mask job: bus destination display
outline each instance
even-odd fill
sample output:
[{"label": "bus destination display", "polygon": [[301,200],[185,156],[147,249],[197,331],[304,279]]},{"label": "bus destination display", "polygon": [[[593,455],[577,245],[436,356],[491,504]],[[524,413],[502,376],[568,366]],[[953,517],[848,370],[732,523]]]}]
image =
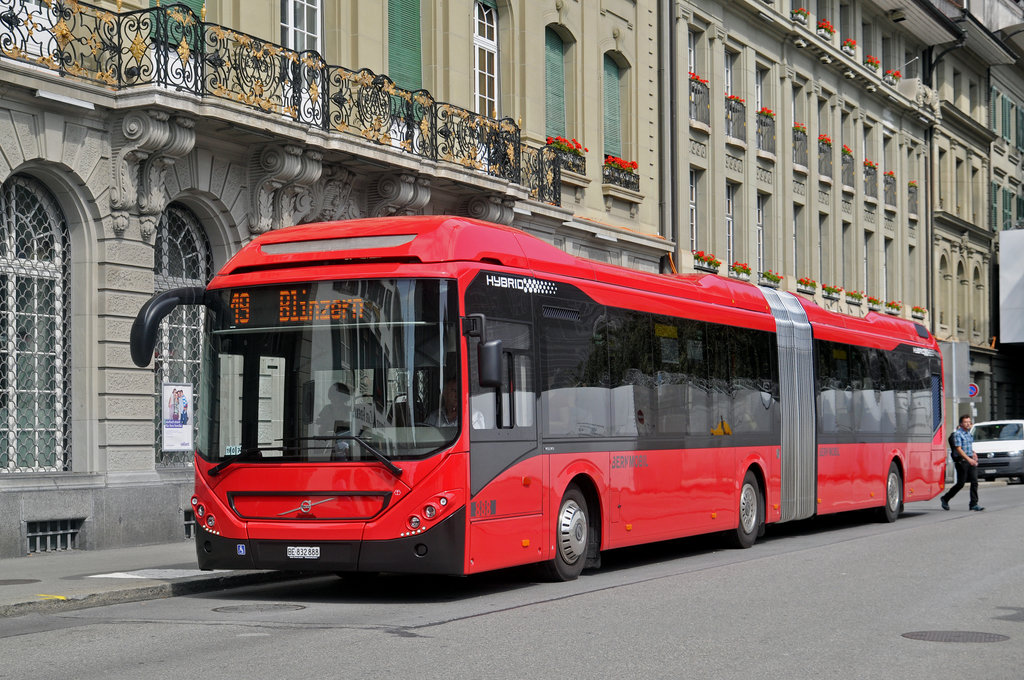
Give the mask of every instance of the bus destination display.
[{"label": "bus destination display", "polygon": [[235,328],[252,326],[257,327],[315,323],[342,323],[366,320],[376,304],[361,297],[346,297],[314,298],[315,292],[309,285],[285,288],[266,288],[231,291],[229,301],[230,325]]}]

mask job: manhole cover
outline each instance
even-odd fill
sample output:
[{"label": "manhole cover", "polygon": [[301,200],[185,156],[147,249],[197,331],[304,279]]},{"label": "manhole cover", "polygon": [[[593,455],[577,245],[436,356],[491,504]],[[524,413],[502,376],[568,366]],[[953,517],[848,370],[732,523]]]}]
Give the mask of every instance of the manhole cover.
[{"label": "manhole cover", "polygon": [[39,583],[39,579],[0,579],[0,586],[15,585],[23,585],[35,583]]},{"label": "manhole cover", "polygon": [[985,643],[1006,641],[1010,637],[1003,635],[991,633],[968,631],[919,631],[905,633],[901,636],[910,639],[937,642]]},{"label": "manhole cover", "polygon": [[289,611],[295,611],[305,609],[303,605],[287,604],[255,604],[251,605],[240,605],[220,607],[213,609],[214,612],[223,613],[259,613]]}]

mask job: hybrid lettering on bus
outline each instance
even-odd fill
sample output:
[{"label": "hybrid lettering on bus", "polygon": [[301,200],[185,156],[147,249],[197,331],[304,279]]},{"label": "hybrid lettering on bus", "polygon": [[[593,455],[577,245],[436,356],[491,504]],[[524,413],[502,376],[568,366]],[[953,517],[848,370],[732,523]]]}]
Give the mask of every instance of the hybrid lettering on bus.
[{"label": "hybrid lettering on bus", "polygon": [[291,227],[265,234],[242,248],[207,286],[160,293],[143,306],[132,329],[132,358],[142,367],[151,361],[161,321],[176,305],[204,305],[203,383],[194,389],[196,549],[200,568],[468,574],[536,562],[552,579],[574,579],[586,565],[598,566],[602,550],[703,533],[726,532],[739,547],[751,546],[767,525],[853,509],[875,508],[883,519],[894,522],[906,502],[931,499],[944,488],[941,363],[937,344],[922,325],[874,312],[862,318],[836,314],[789,293],[710,275],[654,275],[580,259],[515,229],[459,217],[430,216],[356,220]]}]

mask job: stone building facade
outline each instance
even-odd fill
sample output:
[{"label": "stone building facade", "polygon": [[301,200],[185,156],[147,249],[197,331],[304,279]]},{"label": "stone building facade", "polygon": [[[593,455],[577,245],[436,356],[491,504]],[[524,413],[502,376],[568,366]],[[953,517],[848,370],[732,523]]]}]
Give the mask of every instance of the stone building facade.
[{"label": "stone building facade", "polygon": [[[877,297],[879,311],[918,317],[940,334],[962,323],[980,352],[990,336],[991,234],[974,218],[987,197],[970,194],[969,216],[945,204],[946,167],[990,173],[987,98],[926,77],[922,64],[964,36],[959,23],[928,1],[917,0],[901,19],[888,0],[819,0],[809,9],[789,0],[713,2],[606,0],[315,0],[163,3],[6,0],[0,4],[0,277],[3,286],[0,433],[0,557],[68,547],[99,548],[174,540],[191,533],[189,455],[163,450],[157,419],[160,384],[198,382],[201,312],[180,310],[169,318],[151,367],[138,370],[129,359],[128,338],[135,312],[155,291],[204,283],[240,247],[260,233],[292,224],[367,216],[455,213],[513,225],[578,255],[648,271],[693,273],[720,259],[719,275],[749,276],[808,296],[830,308],[863,316]],[[945,271],[933,246],[981,280],[967,306],[937,289]],[[992,55],[968,49],[945,57],[944,65],[965,53],[962,80],[984,73]]]}]

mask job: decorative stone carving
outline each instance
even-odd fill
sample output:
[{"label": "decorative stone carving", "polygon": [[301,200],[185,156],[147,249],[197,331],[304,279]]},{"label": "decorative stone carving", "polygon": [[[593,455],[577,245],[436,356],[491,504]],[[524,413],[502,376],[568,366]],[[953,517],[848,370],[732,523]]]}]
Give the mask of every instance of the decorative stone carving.
[{"label": "decorative stone carving", "polygon": [[311,222],[330,221],[355,218],[363,216],[357,203],[352,196],[356,174],[336,164],[324,167],[320,178],[311,189],[311,210],[301,222]]},{"label": "decorative stone carving", "polygon": [[407,173],[381,175],[371,186],[368,191],[368,214],[376,217],[392,215],[412,215],[420,211],[430,200],[430,184],[428,178],[420,178]]},{"label": "decorative stone carving", "polygon": [[511,225],[514,218],[514,209],[515,203],[514,199],[497,196],[473,196],[466,202],[466,215],[473,218],[507,225]]},{"label": "decorative stone carving", "polygon": [[141,237],[147,240],[152,237],[160,215],[168,200],[165,184],[165,170],[178,159],[190,153],[195,143],[194,120],[157,110],[133,110],[126,113],[114,127],[111,141],[114,173],[110,196],[114,232],[119,236],[123,236],[133,213],[140,216]]},{"label": "decorative stone carving", "polygon": [[322,153],[312,150],[303,150],[300,146],[289,144],[264,145],[251,154],[249,166],[249,180],[252,214],[249,224],[249,232],[255,235],[264,233],[273,228],[297,223],[302,217],[309,215],[312,209],[311,187],[320,177],[322,170]]}]

